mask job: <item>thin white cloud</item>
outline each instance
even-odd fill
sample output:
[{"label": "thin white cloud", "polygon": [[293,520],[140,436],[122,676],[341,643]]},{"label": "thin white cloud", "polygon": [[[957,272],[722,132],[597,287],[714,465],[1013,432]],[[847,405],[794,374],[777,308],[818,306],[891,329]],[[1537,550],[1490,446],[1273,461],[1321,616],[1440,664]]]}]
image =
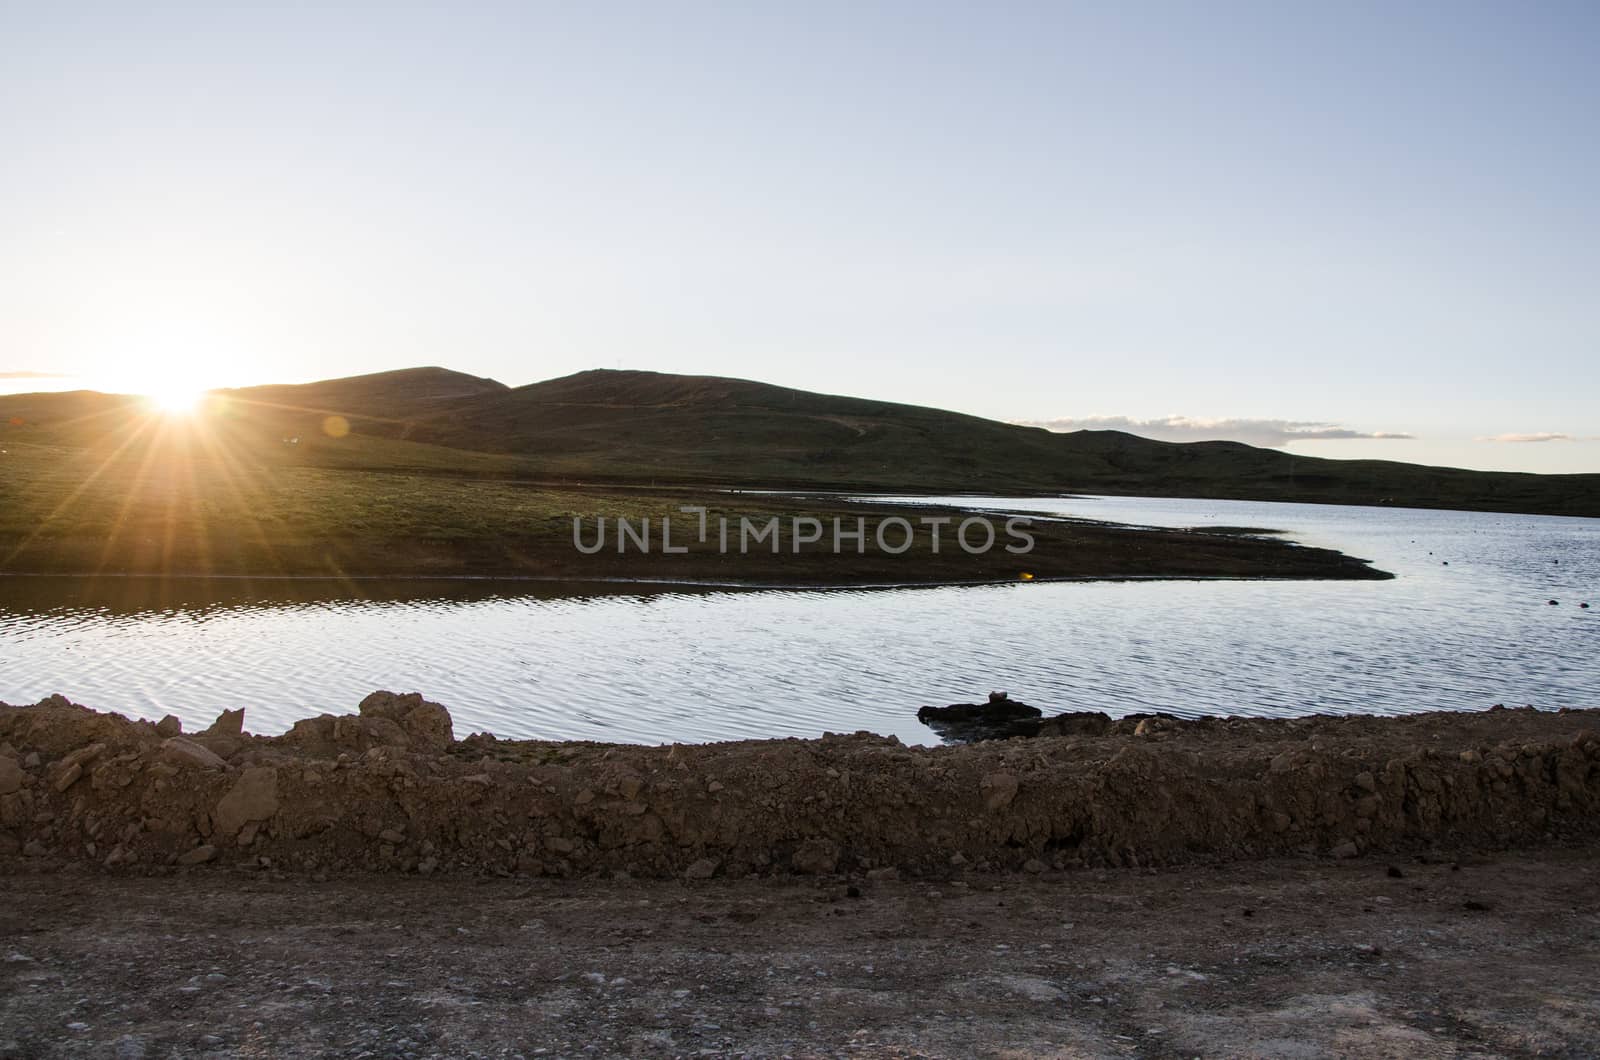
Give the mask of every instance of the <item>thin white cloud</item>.
[{"label": "thin white cloud", "polygon": [[1395,432],[1363,432],[1327,422],[1237,418],[1227,419],[1201,419],[1175,415],[1154,419],[1139,419],[1123,416],[1096,416],[1018,422],[1060,432],[1080,430],[1118,430],[1158,440],[1184,442],[1211,440],[1227,440],[1268,447],[1282,447],[1296,441],[1362,439],[1412,440],[1414,435]]},{"label": "thin white cloud", "polygon": [[1507,433],[1498,435],[1481,437],[1476,440],[1481,441],[1503,443],[1579,442],[1600,440],[1598,436],[1576,436],[1565,433],[1553,432],[1539,432],[1535,433]]},{"label": "thin white cloud", "polygon": [[61,373],[30,371],[24,370],[20,371],[0,371],[0,379],[57,379],[72,378],[68,375]]}]

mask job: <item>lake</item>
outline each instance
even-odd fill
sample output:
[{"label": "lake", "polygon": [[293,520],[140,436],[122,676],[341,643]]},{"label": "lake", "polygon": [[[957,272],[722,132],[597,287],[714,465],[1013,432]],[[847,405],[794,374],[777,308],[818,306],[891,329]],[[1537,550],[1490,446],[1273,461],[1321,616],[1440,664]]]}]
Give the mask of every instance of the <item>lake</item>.
[{"label": "lake", "polygon": [[1293,540],[1365,557],[1398,577],[1382,582],[1162,581],[1042,583],[956,588],[755,591],[532,583],[147,582],[139,579],[0,578],[0,701],[26,704],[56,691],[88,706],[153,719],[170,712],[201,728],[223,708],[245,707],[250,731],[278,733],[303,716],[349,712],[374,688],[421,692],[452,710],[458,736],[485,729],[500,736],[647,742],[693,742],[869,730],[920,743],[937,742],[914,718],[919,705],[978,700],[994,688],[1045,709],[1281,716],[1486,708],[1492,704],[1600,707],[1600,520],[1401,509],[1170,499],[1079,497],[1062,499],[944,498],[941,502],[1158,526],[1247,526],[1282,530]]}]

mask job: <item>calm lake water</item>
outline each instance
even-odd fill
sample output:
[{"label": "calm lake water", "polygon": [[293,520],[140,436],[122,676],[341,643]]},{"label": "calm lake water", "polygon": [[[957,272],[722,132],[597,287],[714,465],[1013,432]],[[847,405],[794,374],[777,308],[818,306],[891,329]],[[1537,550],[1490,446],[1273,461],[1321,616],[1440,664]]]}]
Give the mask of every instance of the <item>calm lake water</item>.
[{"label": "calm lake water", "polygon": [[1137,581],[858,591],[642,591],[638,587],[436,582],[352,588],[321,582],[151,584],[112,578],[88,587],[70,579],[0,578],[0,700],[26,704],[57,690],[88,706],[151,718],[175,712],[189,728],[206,725],[223,708],[245,706],[251,732],[280,732],[302,716],[348,712],[372,689],[419,690],[452,710],[458,735],[485,729],[502,736],[657,742],[693,742],[869,729],[911,742],[936,742],[914,718],[918,706],[971,700],[997,688],[1044,709],[1278,716],[1484,708],[1494,703],[1600,707],[1600,520],[1375,508],[1165,499],[1098,498],[961,500],[957,503],[1161,526],[1251,526],[1283,530],[1294,540],[1360,555],[1399,577],[1387,582]]}]

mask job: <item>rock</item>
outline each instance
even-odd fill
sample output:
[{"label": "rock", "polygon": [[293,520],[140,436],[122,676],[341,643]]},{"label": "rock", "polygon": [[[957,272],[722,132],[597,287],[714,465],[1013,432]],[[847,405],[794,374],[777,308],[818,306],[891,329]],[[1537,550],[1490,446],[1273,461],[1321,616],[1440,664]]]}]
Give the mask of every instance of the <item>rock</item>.
[{"label": "rock", "polygon": [[207,730],[204,734],[210,736],[239,736],[243,734],[244,708],[240,708],[233,710],[224,710]]},{"label": "rock", "polygon": [[401,695],[386,691],[377,691],[364,698],[358,708],[360,716],[384,718],[397,722],[408,736],[413,749],[425,753],[438,753],[447,749],[454,741],[452,720],[447,710],[440,704],[424,700],[420,692]]},{"label": "rock", "polygon": [[155,729],[158,735],[168,738],[180,735],[182,731],[182,721],[176,716],[168,713],[155,724]]},{"label": "rock", "polygon": [[899,869],[894,866],[890,866],[872,869],[865,874],[869,880],[880,881],[887,881],[899,879]]},{"label": "rock", "polygon": [[404,842],[404,836],[402,832],[391,828],[380,831],[379,838],[382,842],[392,845],[399,846]]},{"label": "rock", "polygon": [[1347,840],[1334,846],[1330,851],[1330,855],[1336,858],[1343,859],[1356,858],[1360,852],[1358,846],[1354,841]]},{"label": "rock", "polygon": [[1368,771],[1363,771],[1355,776],[1354,783],[1356,787],[1368,793],[1375,793],[1377,790],[1377,783],[1373,774]]},{"label": "rock", "polygon": [[1023,868],[1024,871],[1031,874],[1039,874],[1045,872],[1047,867],[1044,862],[1036,858],[1030,858],[1024,863]]},{"label": "rock", "polygon": [[164,759],[175,764],[212,769],[226,769],[226,762],[214,752],[185,737],[178,736],[166,739],[162,744],[161,753]]},{"label": "rock", "polygon": [[189,866],[207,863],[215,858],[218,851],[214,845],[206,844],[194,848],[178,856],[175,864]]},{"label": "rock", "polygon": [[1017,777],[1011,773],[997,772],[984,775],[980,782],[980,793],[984,800],[986,809],[992,812],[1005,808],[1012,802],[1018,792],[1020,785]]},{"label": "rock", "polygon": [[1067,712],[1043,720],[1038,727],[1037,735],[1041,737],[1068,736],[1098,736],[1105,735],[1114,723],[1110,716],[1101,712]]},{"label": "rock", "polygon": [[213,814],[215,830],[223,837],[234,837],[248,822],[268,821],[278,810],[277,785],[277,770],[272,767],[254,767],[245,769],[233,787],[219,802]]},{"label": "rock", "polygon": [[0,795],[7,795],[19,791],[27,779],[27,775],[15,760],[8,756],[0,755]]},{"label": "rock", "polygon": [[711,858],[702,858],[690,864],[684,871],[684,876],[689,879],[708,879],[713,877],[719,867],[719,862]]},{"label": "rock", "polygon": [[790,861],[796,871],[809,874],[832,874],[837,868],[840,856],[839,846],[831,840],[820,838],[812,838],[801,843],[791,856]]},{"label": "rock", "polygon": [[943,707],[923,706],[917,713],[918,720],[936,732],[947,743],[966,743],[1036,734],[1042,710],[1010,699],[1003,693],[991,693],[989,701],[983,704],[955,704]]},{"label": "rock", "polygon": [[105,743],[93,743],[77,749],[64,756],[58,764],[58,769],[64,771],[74,766],[86,765],[94,761],[105,751],[106,747]]},{"label": "rock", "polygon": [[81,764],[74,762],[59,771],[53,785],[54,789],[58,792],[64,792],[82,776],[83,770]]},{"label": "rock", "polygon": [[44,857],[49,853],[48,848],[42,843],[37,840],[29,840],[23,847],[22,852],[25,857]]}]

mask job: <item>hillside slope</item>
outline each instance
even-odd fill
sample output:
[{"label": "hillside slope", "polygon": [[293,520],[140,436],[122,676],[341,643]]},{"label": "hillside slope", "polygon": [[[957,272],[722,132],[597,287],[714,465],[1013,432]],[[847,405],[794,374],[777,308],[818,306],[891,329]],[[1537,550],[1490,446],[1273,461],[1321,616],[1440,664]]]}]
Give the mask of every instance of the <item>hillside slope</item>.
[{"label": "hillside slope", "polygon": [[[1231,442],[1167,443],[1113,431],[1049,432],[931,408],[801,391],[747,380],[597,369],[517,388],[440,368],[420,368],[311,383],[219,391],[208,415],[225,427],[233,444],[272,462],[338,467],[417,467],[434,471],[604,482],[712,484],[758,488],[829,488],[872,491],[1026,493],[1095,492],[1428,507],[1600,516],[1600,474],[1549,476],[1429,467],[1394,462],[1325,460]],[[125,445],[146,413],[137,399],[80,392],[0,397],[0,425],[23,440],[62,445]],[[322,426],[335,413],[349,422],[350,434],[329,438]]]}]

